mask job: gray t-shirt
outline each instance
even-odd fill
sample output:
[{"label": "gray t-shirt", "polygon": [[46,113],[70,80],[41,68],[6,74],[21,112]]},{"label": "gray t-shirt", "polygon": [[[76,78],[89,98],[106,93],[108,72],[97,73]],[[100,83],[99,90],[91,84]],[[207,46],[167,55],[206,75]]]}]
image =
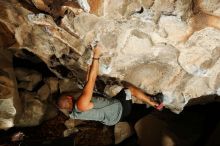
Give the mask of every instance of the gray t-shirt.
[{"label": "gray t-shirt", "polygon": [[94,107],[88,111],[82,112],[78,110],[76,105],[72,112],[72,113],[69,114],[70,118],[77,119],[85,120],[89,120],[98,121],[106,125],[110,125],[108,126],[114,125],[119,122],[120,119],[122,115],[122,105],[119,100],[115,99],[110,99],[99,97],[93,97],[91,101],[94,103]]}]

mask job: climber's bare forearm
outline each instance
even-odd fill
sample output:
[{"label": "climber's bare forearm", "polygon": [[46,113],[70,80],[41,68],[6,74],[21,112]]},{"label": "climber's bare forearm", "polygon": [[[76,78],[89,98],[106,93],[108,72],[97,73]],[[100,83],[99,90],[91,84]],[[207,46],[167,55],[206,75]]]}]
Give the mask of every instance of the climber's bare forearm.
[{"label": "climber's bare forearm", "polygon": [[97,72],[99,65],[98,60],[93,60],[90,71],[88,76],[88,80],[85,86],[84,87],[84,88],[80,97],[78,98],[77,105],[78,108],[82,110],[80,111],[85,111],[92,108],[93,106],[92,102],[91,104],[92,93],[93,95],[93,90],[94,88],[97,75],[98,72]]},{"label": "climber's bare forearm", "polygon": [[[88,80],[85,86],[84,87],[84,88],[81,95],[80,96],[77,101],[77,106],[79,110],[84,111],[88,110],[94,107],[93,103],[91,101],[92,96],[94,87],[95,86],[95,82],[98,74],[99,66],[99,60],[97,59],[93,59],[88,75]],[[94,53],[94,58],[99,58],[100,52],[99,48],[95,48]]]},{"label": "climber's bare forearm", "polygon": [[154,107],[158,106],[159,104],[153,101],[151,101],[151,97],[146,95],[145,93],[138,88],[132,85],[127,83],[125,86],[127,88],[131,91],[132,96],[134,96],[138,99],[148,104],[149,104]]}]

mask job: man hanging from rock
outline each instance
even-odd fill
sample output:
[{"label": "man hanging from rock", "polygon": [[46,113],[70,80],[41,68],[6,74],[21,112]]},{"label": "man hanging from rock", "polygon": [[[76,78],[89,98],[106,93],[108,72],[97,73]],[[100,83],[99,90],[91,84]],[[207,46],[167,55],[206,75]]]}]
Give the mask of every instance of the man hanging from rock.
[{"label": "man hanging from rock", "polygon": [[115,97],[109,98],[111,99],[100,97],[93,97],[93,91],[98,73],[99,69],[99,60],[101,52],[101,48],[98,44],[93,50],[93,54],[92,63],[88,71],[87,78],[87,82],[84,87],[80,96],[75,100],[72,96],[64,95],[59,96],[56,102],[59,109],[63,110],[67,110],[70,118],[84,120],[89,120],[98,121],[106,125],[114,125],[120,121],[126,118],[131,113],[132,107],[132,102],[131,97],[133,96],[142,101],[154,107],[160,111],[163,107],[163,103],[160,104],[152,100],[152,97],[148,96],[138,88],[128,83],[124,83],[124,87]]}]

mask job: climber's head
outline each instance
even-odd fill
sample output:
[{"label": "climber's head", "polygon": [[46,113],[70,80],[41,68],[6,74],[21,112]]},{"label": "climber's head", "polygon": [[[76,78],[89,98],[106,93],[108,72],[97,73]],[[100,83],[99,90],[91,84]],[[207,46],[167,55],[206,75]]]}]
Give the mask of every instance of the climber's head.
[{"label": "climber's head", "polygon": [[56,102],[56,106],[57,105],[59,109],[63,109],[71,111],[73,108],[73,101],[74,103],[73,97],[65,94],[61,94],[63,95],[59,96]]}]

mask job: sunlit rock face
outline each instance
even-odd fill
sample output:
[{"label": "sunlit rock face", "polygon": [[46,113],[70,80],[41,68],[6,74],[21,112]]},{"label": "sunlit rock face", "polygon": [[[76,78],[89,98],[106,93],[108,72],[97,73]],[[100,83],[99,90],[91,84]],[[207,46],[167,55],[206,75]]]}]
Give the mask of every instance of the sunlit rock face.
[{"label": "sunlit rock face", "polygon": [[[131,1],[127,0],[87,0],[90,8],[83,11],[76,2],[64,0],[61,1],[55,0],[50,1],[44,0],[37,1],[33,0],[24,0],[21,2],[14,0],[5,1],[1,0],[0,5],[1,10],[0,15],[0,19],[1,29],[5,30],[5,26],[12,35],[11,38],[16,38],[10,45],[1,47],[16,52],[22,49],[26,49],[39,57],[58,78],[79,78],[82,82],[81,73],[87,70],[88,65],[91,60],[91,53],[90,44],[99,41],[103,48],[103,53],[100,62],[100,76],[114,77],[118,79],[127,81],[139,87],[148,93],[153,94],[161,92],[164,94],[164,105],[175,113],[181,112],[186,104],[192,99],[202,96],[216,94],[220,95],[220,2],[217,0],[211,0],[207,1],[203,0],[135,0]],[[41,112],[45,112],[45,107],[40,103],[48,97],[42,97],[36,101],[29,101],[38,104]],[[37,94],[44,94],[48,89],[46,84]],[[38,113],[39,116],[36,121],[41,120],[42,114]]]}]

